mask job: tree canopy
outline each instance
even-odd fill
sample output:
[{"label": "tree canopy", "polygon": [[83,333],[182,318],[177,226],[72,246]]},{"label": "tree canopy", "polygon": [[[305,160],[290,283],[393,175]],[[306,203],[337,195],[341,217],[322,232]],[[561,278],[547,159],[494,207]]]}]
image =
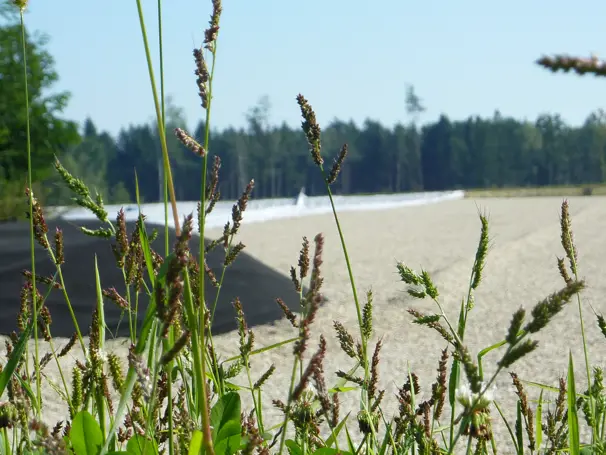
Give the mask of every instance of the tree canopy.
[{"label": "tree canopy", "polygon": [[[47,39],[43,36],[26,34],[31,143],[33,178],[38,182],[50,174],[54,155],[60,153],[79,141],[76,123],[64,120],[60,116],[69,101],[69,92],[52,92],[53,86],[58,79],[52,56],[44,49]],[[9,181],[24,179],[27,170],[26,139],[26,105],[21,35],[20,25],[10,23],[0,28],[0,177]]]}]

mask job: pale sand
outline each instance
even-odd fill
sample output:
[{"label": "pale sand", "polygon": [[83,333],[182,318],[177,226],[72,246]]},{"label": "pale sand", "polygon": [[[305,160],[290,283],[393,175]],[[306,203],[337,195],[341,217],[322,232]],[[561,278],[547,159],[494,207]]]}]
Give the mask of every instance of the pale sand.
[{"label": "pale sand", "polygon": [[[513,311],[523,305],[528,311],[540,299],[564,285],[556,267],[556,256],[562,256],[559,227],[560,198],[465,200],[383,211],[349,212],[340,215],[360,298],[372,287],[374,295],[374,318],[375,340],[383,336],[380,372],[381,386],[387,389],[384,405],[389,417],[398,405],[392,392],[406,380],[408,366],[420,376],[424,399],[435,377],[439,354],[446,344],[430,329],[413,325],[406,310],[410,305],[430,313],[438,310],[431,302],[415,300],[408,296],[396,270],[396,261],[402,261],[417,271],[424,268],[430,272],[440,292],[440,298],[449,317],[456,322],[461,299],[465,296],[480,231],[477,207],[489,214],[491,245],[483,281],[476,295],[476,305],[471,313],[465,340],[473,353],[504,338]],[[309,355],[316,350],[320,333],[328,340],[328,353],[325,362],[328,386],[334,383],[336,369],[347,370],[353,363],[338,347],[332,326],[334,320],[341,321],[357,339],[357,319],[342,251],[332,216],[324,215],[243,225],[239,239],[246,245],[246,252],[287,275],[291,265],[296,265],[302,237],[307,236],[312,242],[316,233],[323,232],[325,239],[322,272],[324,279],[323,291],[328,301],[319,311],[312,327],[312,341],[308,349]],[[579,258],[580,275],[587,280],[588,288],[583,294],[584,310],[591,362],[601,367],[606,340],[599,331],[589,303],[599,312],[606,312],[603,297],[605,288],[603,255],[606,251],[606,197],[570,198],[570,208]],[[541,341],[538,350],[513,366],[521,378],[556,385],[559,377],[566,375],[569,348],[574,354],[579,392],[586,388],[576,300],[535,338]],[[267,425],[278,423],[279,414],[271,408],[270,399],[285,399],[292,366],[292,346],[260,355],[253,359],[253,381],[274,362],[278,370],[266,385]],[[256,349],[294,336],[296,331],[283,319],[278,324],[255,328]],[[515,397],[508,374],[504,372],[497,382],[499,399],[508,416],[512,416]],[[47,421],[65,418],[65,409],[52,391],[47,391]],[[237,353],[237,336],[229,334],[215,338],[216,349],[225,356]],[[350,393],[347,400],[343,396],[341,416],[351,410],[355,418],[357,393]],[[507,436],[505,427],[494,411],[494,427],[499,440]],[[492,373],[499,356],[495,354],[485,358],[485,375]],[[527,387],[532,398],[538,398],[538,390]],[[510,452],[501,444],[500,453]],[[48,374],[57,373],[50,364]],[[356,429],[356,422],[352,420],[349,428]],[[114,342],[114,348],[126,345]]]}]

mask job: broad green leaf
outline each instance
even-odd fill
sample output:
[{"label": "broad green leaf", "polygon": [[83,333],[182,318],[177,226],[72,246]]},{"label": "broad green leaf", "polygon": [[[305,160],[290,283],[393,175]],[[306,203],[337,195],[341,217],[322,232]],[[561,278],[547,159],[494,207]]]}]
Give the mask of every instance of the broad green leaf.
[{"label": "broad green leaf", "polygon": [[75,455],[97,455],[103,443],[103,437],[99,423],[96,420],[88,411],[81,411],[76,414],[73,420],[70,431],[69,436]]},{"label": "broad green leaf", "polygon": [[159,452],[155,441],[147,439],[143,436],[139,435],[135,435],[128,441],[127,446],[127,452],[131,455],[155,455]]},{"label": "broad green leaf", "polygon": [[213,437],[220,435],[221,429],[224,426],[229,422],[234,420],[240,422],[241,414],[241,406],[239,393],[231,392],[221,397],[213,407],[212,406],[210,417],[211,426],[213,426]]},{"label": "broad green leaf", "polygon": [[232,454],[239,448],[241,437],[241,403],[239,394],[235,392],[229,392],[220,398],[211,410],[210,418],[213,429],[213,441],[216,453],[227,454]]},{"label": "broad green leaf", "polygon": [[579,431],[578,414],[576,405],[577,399],[575,384],[574,366],[573,362],[572,353],[569,351],[568,383],[567,397],[568,405],[568,416],[569,438],[569,453],[572,455],[580,455],[580,440]]},{"label": "broad green leaf", "polygon": [[239,450],[241,442],[241,424],[232,420],[226,423],[221,429],[220,438],[214,444],[215,453],[219,453],[227,455],[231,455],[235,453]]},{"label": "broad green leaf", "polygon": [[293,440],[290,439],[285,441],[285,444],[289,451],[290,455],[303,455],[302,448],[301,450],[300,446]]},{"label": "broad green leaf", "polygon": [[203,433],[199,430],[195,430],[192,436],[188,453],[188,455],[199,455],[201,449],[203,438]]}]

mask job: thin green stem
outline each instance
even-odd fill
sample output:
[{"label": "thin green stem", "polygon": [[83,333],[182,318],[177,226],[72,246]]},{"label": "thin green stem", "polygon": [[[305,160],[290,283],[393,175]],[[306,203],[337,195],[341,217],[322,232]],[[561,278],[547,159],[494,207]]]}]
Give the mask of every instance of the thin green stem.
[{"label": "thin green stem", "polygon": [[[586,369],[588,391],[590,412],[593,417],[592,420],[592,444],[595,443],[598,436],[597,425],[597,421],[595,417],[595,410],[594,401],[591,396],[591,392],[592,388],[591,383],[590,364],[585,331],[581,299],[579,294],[577,292],[577,299],[581,333],[582,337],[584,356],[584,358]],[[577,273],[575,271],[575,280],[579,280]]]},{"label": "thin green stem", "polygon": [[[592,417],[592,444],[596,443],[596,438],[598,437],[597,424],[593,399],[591,399],[591,379],[590,364],[587,345],[582,308],[582,302],[579,294],[577,292],[577,300],[580,324],[586,371],[588,392],[589,396],[589,406]],[[572,245],[573,250],[569,256],[569,259],[571,263],[571,267],[576,281],[579,281],[577,262],[575,256],[576,251],[570,230],[566,230],[562,233],[567,237],[568,244]]]},{"label": "thin green stem", "polygon": [[[159,48],[160,70],[160,85],[162,128],[166,131],[165,88],[163,42],[162,9],[162,0],[157,0],[158,18],[158,34]],[[172,388],[173,382],[170,373],[172,371],[173,361],[170,361],[167,366],[167,370],[169,374],[167,385],[168,427],[169,439],[168,437],[169,455],[174,455],[175,451],[174,444],[174,433],[173,410],[172,402],[173,392]],[[170,249],[169,244],[168,205],[168,185],[167,174],[163,168],[162,170],[164,214],[165,245],[165,257],[168,257]],[[175,340],[175,331],[173,326],[169,330],[169,340],[164,342],[164,350],[170,349],[168,342],[173,344]]]},{"label": "thin green stem", "polygon": [[[367,349],[367,341],[364,333],[362,311],[357,292],[352,267],[345,240],[329,183],[323,165],[319,165],[325,183],[339,237],[347,268],[354,301],[356,310],[362,346],[364,370],[364,377],[365,381],[369,380],[370,374]],[[361,387],[361,410],[368,412],[367,417],[374,435],[375,431],[372,417],[369,412],[364,410],[370,409],[369,398],[365,389]]]},{"label": "thin green stem", "polygon": [[[35,245],[33,208],[34,202],[32,168],[31,145],[30,116],[28,79],[27,52],[27,48],[24,18],[24,8],[20,9],[20,18],[22,45],[23,68],[26,116],[26,133],[27,155],[29,198],[30,239],[32,285],[32,295],[33,317],[37,317],[38,311],[37,286],[36,281],[35,256]],[[40,371],[36,367],[35,372],[37,389],[36,394],[36,411],[39,416],[41,413],[42,402],[41,399],[41,382]],[[34,323],[34,335],[35,345],[34,349],[35,365],[39,365],[38,325]]]},{"label": "thin green stem", "polygon": [[294,391],[299,357],[295,356],[292,370],[287,403],[283,422],[281,431],[280,444],[278,454],[281,455],[283,451],[286,438],[287,427],[289,420],[289,415],[292,402],[292,396]]},{"label": "thin green stem", "polygon": [[[207,352],[206,341],[205,313],[206,309],[205,294],[205,273],[204,269],[205,259],[205,232],[207,168],[210,134],[210,126],[212,97],[213,93],[212,88],[216,63],[216,40],[213,49],[211,53],[212,57],[212,67],[208,85],[208,93],[206,111],[205,129],[204,148],[206,151],[203,158],[201,185],[199,226],[200,238],[199,261],[199,295],[200,307],[198,315],[198,333],[201,351],[201,373],[203,381],[203,408],[203,429],[205,433],[204,437],[207,451],[212,452],[212,441],[208,440],[210,436],[209,416],[206,404],[206,356]],[[209,334],[212,341],[212,331],[209,326]]]},{"label": "thin green stem", "polygon": [[137,0],[137,7],[146,56],[150,81],[153,95],[159,134],[163,157],[164,170],[166,175],[171,202],[176,234],[180,236],[181,230],[172,175],[169,158],[165,132],[162,117],[162,111],[156,87],[150,51],[147,36],[142,7],[141,0]]},{"label": "thin green stem", "polygon": [[252,381],[248,358],[244,358],[245,365],[249,387],[251,392],[255,413],[256,413],[259,430],[261,434],[264,432],[262,422],[262,403],[260,403],[255,395],[254,385]]}]

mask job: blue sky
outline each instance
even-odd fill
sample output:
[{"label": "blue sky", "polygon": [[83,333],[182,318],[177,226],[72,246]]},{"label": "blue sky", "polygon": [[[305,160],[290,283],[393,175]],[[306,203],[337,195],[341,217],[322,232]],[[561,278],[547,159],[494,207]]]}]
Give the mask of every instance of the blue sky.
[{"label": "blue sky", "polygon": [[[606,57],[606,2],[581,0],[575,2],[559,0],[511,0],[507,2],[427,0],[423,1],[389,0],[224,0],[217,63],[212,125],[219,128],[245,125],[245,112],[266,94],[271,100],[271,123],[299,124],[299,113],[295,98],[300,91],[309,99],[323,125],[335,118],[360,122],[369,117],[388,125],[406,121],[405,84],[412,83],[428,109],[420,121],[434,121],[442,112],[456,120],[472,115],[491,116],[495,109],[518,118],[535,119],[540,112],[559,112],[569,123],[580,124],[591,111],[606,106],[606,79],[580,78],[571,74],[552,74],[532,63],[544,53],[569,53],[588,57],[592,53]],[[28,27],[49,34],[48,49],[55,58],[60,80],[56,87],[73,92],[65,116],[81,122],[88,115],[102,128],[114,134],[122,127],[151,120],[154,113],[135,0],[31,0],[26,20]],[[211,0],[164,0],[164,36],[166,91],[185,112],[189,128],[202,117],[193,70],[192,49],[201,43],[211,10]],[[157,64],[157,1],[143,0],[147,27]]]}]

